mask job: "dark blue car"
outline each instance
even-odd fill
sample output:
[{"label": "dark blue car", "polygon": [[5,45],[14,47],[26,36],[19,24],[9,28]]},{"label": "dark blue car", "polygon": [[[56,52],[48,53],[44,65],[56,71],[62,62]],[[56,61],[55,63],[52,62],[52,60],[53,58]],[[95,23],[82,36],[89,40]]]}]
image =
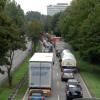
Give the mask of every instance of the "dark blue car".
[{"label": "dark blue car", "polygon": [[33,92],[32,92],[30,96],[29,95],[28,100],[45,100],[45,96],[44,96],[42,91],[35,91]]}]

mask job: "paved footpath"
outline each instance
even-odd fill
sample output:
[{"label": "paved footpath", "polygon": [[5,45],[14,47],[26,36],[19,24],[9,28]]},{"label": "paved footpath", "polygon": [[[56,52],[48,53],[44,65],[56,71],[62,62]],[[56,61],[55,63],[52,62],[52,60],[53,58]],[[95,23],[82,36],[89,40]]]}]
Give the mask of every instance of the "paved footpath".
[{"label": "paved footpath", "polygon": [[[21,64],[24,59],[27,55],[31,47],[31,42],[28,42],[26,46],[27,46],[27,49],[25,51],[17,50],[15,52],[14,58],[12,66],[13,66],[12,71],[16,69],[17,68],[19,64]],[[0,72],[0,84],[6,80],[7,78],[7,74],[6,72],[3,76]],[[4,66],[3,69],[4,70],[6,70]]]}]

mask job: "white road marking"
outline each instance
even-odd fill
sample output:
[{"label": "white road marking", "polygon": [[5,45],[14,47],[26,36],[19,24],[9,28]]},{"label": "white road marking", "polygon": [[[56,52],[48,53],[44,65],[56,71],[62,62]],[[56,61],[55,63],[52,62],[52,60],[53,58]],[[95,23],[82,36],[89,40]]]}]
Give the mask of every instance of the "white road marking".
[{"label": "white road marking", "polygon": [[57,95],[58,99],[59,100],[59,95]]},{"label": "white road marking", "polygon": [[59,81],[57,81],[57,86],[59,86]]},{"label": "white road marking", "polygon": [[58,71],[57,73],[57,78],[58,76]]}]

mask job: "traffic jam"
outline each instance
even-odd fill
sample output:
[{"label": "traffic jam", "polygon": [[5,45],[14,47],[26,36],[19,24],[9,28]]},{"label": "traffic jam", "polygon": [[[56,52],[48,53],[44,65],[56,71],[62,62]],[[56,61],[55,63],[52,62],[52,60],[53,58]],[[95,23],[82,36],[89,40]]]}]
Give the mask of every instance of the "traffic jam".
[{"label": "traffic jam", "polygon": [[[64,99],[55,93],[55,95],[57,95],[57,100],[71,100],[79,98],[83,98],[83,88],[81,85],[80,80],[79,80],[75,77],[78,72],[79,74],[79,70],[77,66],[77,62],[75,57],[71,51],[71,47],[63,41],[61,37],[52,36],[49,40],[47,36],[43,36],[41,44],[42,44],[42,52],[38,52],[34,53],[34,55],[30,58],[29,63],[29,86],[27,92],[26,92],[24,97],[23,100],[56,100],[55,97],[52,96],[54,93],[53,94],[54,88],[57,86],[54,86],[54,81],[56,81],[52,78],[55,77],[55,71],[54,69],[56,65],[58,69],[60,69],[59,75],[61,84],[64,83],[64,93],[62,94],[65,94],[64,97],[65,95]],[[59,66],[54,62],[56,62],[55,59],[57,59],[59,64]],[[57,71],[57,75],[58,77],[58,73]],[[58,91],[61,90],[60,88]],[[57,84],[59,84],[58,81]],[[57,91],[56,89],[55,91]]]},{"label": "traffic jam", "polygon": [[67,83],[65,83],[66,85],[65,90],[66,94],[66,98],[67,100],[71,100],[77,98],[82,98],[83,96],[82,88],[79,81],[78,80],[74,78],[74,74],[78,73],[78,69],[76,63],[76,59],[74,55],[73,55],[71,51],[67,46],[67,50],[65,44],[61,44],[61,39],[62,38],[58,37],[59,38],[55,37],[55,40],[58,39],[55,44],[55,46],[56,56],[58,57],[60,65],[61,73],[61,79],[62,83],[63,81]]}]

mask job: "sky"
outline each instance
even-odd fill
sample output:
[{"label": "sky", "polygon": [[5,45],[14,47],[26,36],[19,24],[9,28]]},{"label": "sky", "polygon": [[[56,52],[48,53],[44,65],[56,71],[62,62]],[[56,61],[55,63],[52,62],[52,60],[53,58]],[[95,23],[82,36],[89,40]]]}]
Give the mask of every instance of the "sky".
[{"label": "sky", "polygon": [[48,15],[47,14],[47,5],[54,5],[58,3],[66,3],[71,4],[69,3],[73,0],[15,0],[19,5],[20,3],[21,8],[23,9],[25,13],[28,11],[37,11],[41,13],[42,14]]}]

